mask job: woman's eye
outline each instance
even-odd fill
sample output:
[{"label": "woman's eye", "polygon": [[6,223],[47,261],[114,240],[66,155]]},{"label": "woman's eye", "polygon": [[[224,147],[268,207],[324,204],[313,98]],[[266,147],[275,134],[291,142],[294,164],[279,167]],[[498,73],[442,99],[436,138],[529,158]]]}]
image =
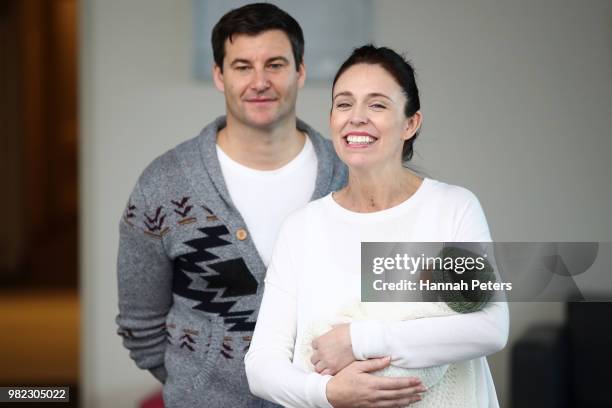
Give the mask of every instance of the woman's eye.
[{"label": "woman's eye", "polygon": [[378,110],[386,109],[386,106],[382,104],[378,103],[374,103],[370,105],[370,107],[375,109]]},{"label": "woman's eye", "polygon": [[336,104],[336,108],[341,109],[346,109],[350,108],[351,105],[349,103],[343,102],[341,102]]}]

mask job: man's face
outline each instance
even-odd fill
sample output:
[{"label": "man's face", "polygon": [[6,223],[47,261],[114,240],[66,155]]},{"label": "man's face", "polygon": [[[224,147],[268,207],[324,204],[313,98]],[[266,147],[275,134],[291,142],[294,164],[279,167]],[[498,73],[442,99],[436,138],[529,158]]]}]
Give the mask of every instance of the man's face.
[{"label": "man's face", "polygon": [[225,56],[223,62],[223,71],[215,65],[213,75],[216,87],[225,94],[228,119],[233,119],[245,125],[261,129],[270,129],[295,115],[297,90],[303,86],[305,78],[305,69],[302,63],[297,71],[290,41],[282,30],[269,30],[254,36],[241,34],[232,36],[232,41],[225,40]]}]

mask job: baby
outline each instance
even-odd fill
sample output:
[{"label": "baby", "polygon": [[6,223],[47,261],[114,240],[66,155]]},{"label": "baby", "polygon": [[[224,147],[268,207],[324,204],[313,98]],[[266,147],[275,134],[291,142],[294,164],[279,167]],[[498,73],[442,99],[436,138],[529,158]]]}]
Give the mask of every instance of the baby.
[{"label": "baby", "polygon": [[[442,291],[436,294],[438,301],[426,302],[361,302],[356,299],[350,302],[331,319],[327,321],[314,322],[304,333],[301,346],[303,363],[314,372],[314,368],[310,360],[313,353],[312,342],[315,338],[331,330],[334,325],[366,320],[391,321],[399,321],[446,316],[454,314],[475,312],[482,309],[491,299],[491,293],[477,290],[467,291]],[[417,377],[427,389],[421,401],[410,406],[412,407],[427,408],[431,407],[460,408],[472,408],[477,406],[476,391],[476,382],[474,366],[478,360],[469,360],[423,368],[402,368],[392,364],[384,369],[373,373],[377,375],[392,377]],[[485,267],[477,273],[457,273],[451,270],[420,271],[420,278],[437,282],[478,279],[483,282],[496,280],[493,267],[485,260]],[[448,246],[440,252],[439,257],[475,257],[476,253],[464,248]]]},{"label": "baby", "polygon": [[[423,395],[423,399],[417,403],[411,404],[411,407],[418,407],[471,408],[477,406],[475,391],[475,374],[472,361],[462,362],[422,368],[404,368],[392,365],[373,373],[377,375],[391,377],[418,377],[427,390]],[[434,317],[445,316],[457,313],[444,302],[401,302],[367,303],[356,300],[351,302],[345,307],[330,321],[313,323],[304,333],[302,340],[302,358],[305,366],[315,371],[310,359],[313,353],[312,342],[315,338],[331,330],[333,325],[363,320],[396,321],[409,320],[427,317]]]}]

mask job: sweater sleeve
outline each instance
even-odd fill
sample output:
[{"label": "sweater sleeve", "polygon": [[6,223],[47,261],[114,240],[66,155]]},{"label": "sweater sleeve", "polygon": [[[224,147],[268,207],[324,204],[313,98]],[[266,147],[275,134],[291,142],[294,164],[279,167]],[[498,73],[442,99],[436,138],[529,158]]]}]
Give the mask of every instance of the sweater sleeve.
[{"label": "sweater sleeve", "polygon": [[291,258],[281,229],[266,277],[264,293],[255,329],[249,350],[245,357],[245,368],[250,390],[254,395],[288,407],[331,407],[326,396],[326,386],[331,376],[324,376],[314,372],[308,372],[292,364],[296,339],[297,321],[296,281],[290,259]]},{"label": "sweater sleeve", "polygon": [[161,383],[165,382],[167,373],[164,364],[166,344],[166,318],[172,302],[172,264],[166,253],[160,236],[147,233],[148,229],[145,218],[148,213],[143,195],[138,184],[133,191],[121,221],[119,230],[120,234],[117,267],[119,305],[119,313],[116,318],[119,333],[123,338],[123,344],[130,352],[130,356],[139,368],[148,369]]},{"label": "sweater sleeve", "polygon": [[[501,350],[506,345],[509,329],[509,317],[507,304],[503,302],[491,302],[478,312],[393,322],[371,321],[351,322],[350,330],[353,352],[356,358],[362,360],[376,357],[391,356],[393,365],[408,368],[419,368],[450,363],[485,356]],[[490,242],[491,238],[484,213],[476,197],[465,189],[462,193],[466,198],[454,216],[454,241],[473,242]]]}]

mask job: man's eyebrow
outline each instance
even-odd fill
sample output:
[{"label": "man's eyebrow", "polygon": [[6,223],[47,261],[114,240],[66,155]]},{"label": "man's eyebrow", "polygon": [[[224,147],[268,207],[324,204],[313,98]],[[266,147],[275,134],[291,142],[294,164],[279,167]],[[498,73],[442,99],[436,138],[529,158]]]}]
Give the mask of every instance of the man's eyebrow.
[{"label": "man's eyebrow", "polygon": [[266,63],[270,63],[279,60],[287,64],[289,64],[289,60],[286,57],[282,56],[274,56],[276,57],[272,57],[266,60]]},{"label": "man's eyebrow", "polygon": [[[281,61],[289,65],[289,61],[286,57],[282,56],[273,56],[275,57],[268,58],[266,61],[267,64],[276,61]],[[251,65],[251,61],[242,58],[238,58],[233,60],[230,64],[230,66],[233,66],[237,64],[242,64]]]},{"label": "man's eyebrow", "polygon": [[[367,98],[378,97],[382,97],[389,100],[389,101],[393,102],[393,100],[388,96],[382,93],[370,93],[366,95]],[[333,97],[333,99],[335,99],[340,96],[348,96],[353,97],[352,93],[348,91],[343,91],[345,92],[340,92]]]},{"label": "man's eyebrow", "polygon": [[244,59],[236,58],[238,59],[234,59],[230,64],[230,66],[233,66],[237,64],[245,64],[250,65],[251,63],[249,60],[245,59]]}]

